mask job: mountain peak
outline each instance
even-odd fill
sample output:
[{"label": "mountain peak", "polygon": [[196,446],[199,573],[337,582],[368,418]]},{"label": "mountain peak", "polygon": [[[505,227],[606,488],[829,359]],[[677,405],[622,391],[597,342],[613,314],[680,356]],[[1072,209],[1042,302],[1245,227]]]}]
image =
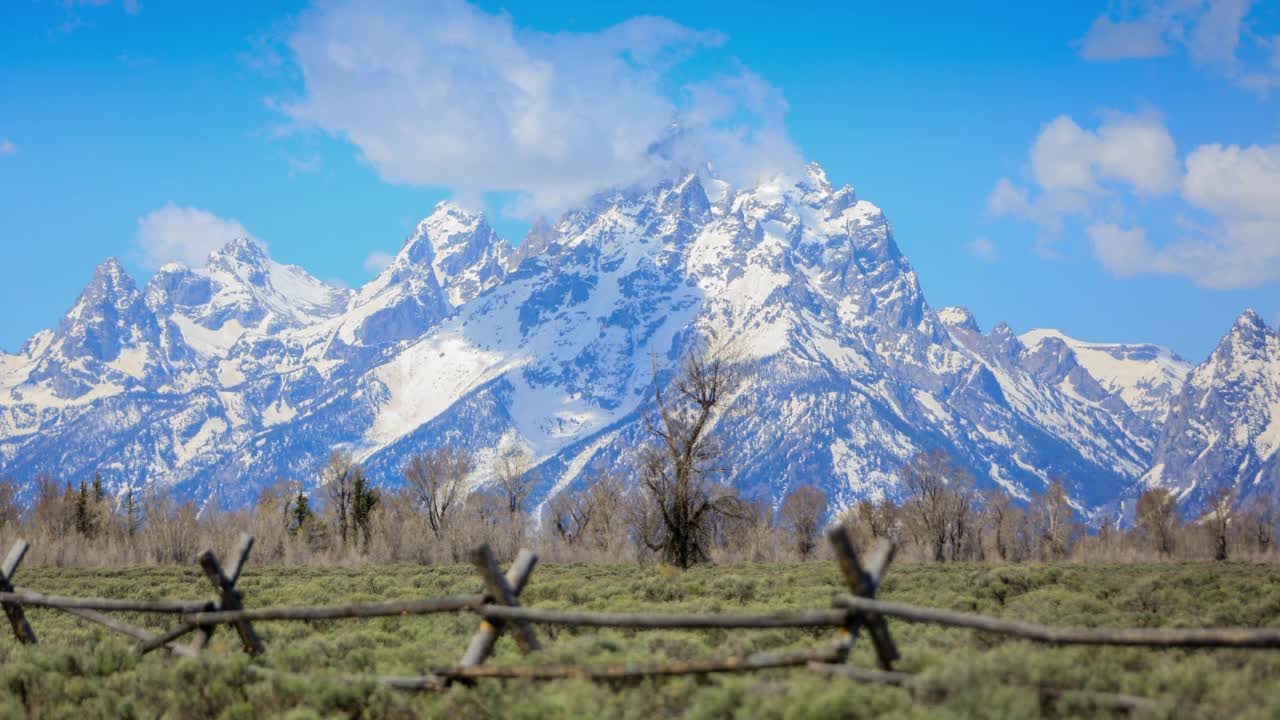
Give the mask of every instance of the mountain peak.
[{"label": "mountain peak", "polygon": [[237,237],[229,241],[224,245],[211,253],[210,257],[227,258],[234,258],[248,260],[265,260],[267,256],[264,248],[260,242],[248,237]]},{"label": "mountain peak", "polygon": [[547,220],[545,216],[539,215],[533,222],[524,238],[512,253],[508,261],[508,269],[515,272],[526,259],[542,254],[555,243],[558,237],[553,227]]},{"label": "mountain peak", "polygon": [[484,213],[471,211],[451,201],[445,200],[436,204],[431,214],[420,221],[413,232],[406,239],[397,255],[412,265],[429,265],[449,247],[465,243],[468,238],[482,227],[488,228]]},{"label": "mountain peak", "polygon": [[833,188],[824,169],[817,162],[809,162],[806,167],[806,175],[810,182],[812,182],[816,189],[825,194],[832,192]]},{"label": "mountain peak", "polygon": [[943,307],[937,311],[938,318],[949,327],[968,330],[976,332],[981,332],[975,317],[967,308],[957,306]]},{"label": "mountain peak", "polygon": [[123,275],[125,272],[121,263],[115,256],[110,256],[102,261],[95,269],[95,274]]},{"label": "mountain peak", "polygon": [[230,241],[210,254],[206,263],[210,269],[227,271],[254,285],[259,285],[263,282],[270,260],[263,245],[254,239],[246,237],[239,237]]},{"label": "mountain peak", "polygon": [[450,200],[444,200],[437,203],[430,214],[420,223],[419,227],[425,224],[439,229],[465,229],[472,228],[482,223],[487,224],[487,216],[483,210],[473,210]]},{"label": "mountain peak", "polygon": [[[106,362],[115,360],[124,345],[135,345],[146,340],[154,332],[154,318],[139,300],[140,294],[132,277],[126,273],[118,259],[110,257],[97,266],[92,278],[82,291],[74,305],[59,322],[50,347],[65,358],[87,357]],[[81,388],[71,391],[69,385],[63,390],[71,396],[77,395]]]},{"label": "mountain peak", "polygon": [[473,211],[448,200],[437,203],[432,213],[421,221],[407,238],[391,264],[368,286],[361,291],[362,296],[371,297],[394,285],[407,281],[435,288],[433,293],[445,288],[451,305],[460,305],[505,277],[511,246],[496,235],[482,211]]},{"label": "mountain peak", "polygon": [[678,182],[665,197],[663,203],[663,209],[668,212],[675,212],[684,217],[699,220],[705,219],[710,211],[710,203],[704,188],[697,173],[690,173]]},{"label": "mountain peak", "polygon": [[1262,317],[1255,311],[1251,308],[1248,308],[1237,318],[1232,328],[1232,333],[1251,333],[1264,334],[1268,332],[1268,328]]},{"label": "mountain peak", "polygon": [[1270,330],[1260,315],[1252,309],[1246,309],[1235,321],[1229,331],[1223,337],[1214,352],[1214,356],[1252,356],[1266,346]]},{"label": "mountain peak", "polygon": [[125,270],[122,265],[116,257],[109,257],[97,266],[91,280],[82,293],[81,298],[99,302],[128,295],[136,289],[135,281]]}]

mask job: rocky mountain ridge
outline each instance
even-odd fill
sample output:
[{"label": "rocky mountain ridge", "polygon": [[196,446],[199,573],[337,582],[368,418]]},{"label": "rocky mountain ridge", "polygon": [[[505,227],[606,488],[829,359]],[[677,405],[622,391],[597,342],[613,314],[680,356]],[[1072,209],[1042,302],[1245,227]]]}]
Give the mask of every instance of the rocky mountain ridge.
[{"label": "rocky mountain ridge", "polygon": [[[654,363],[667,367],[699,332],[736,337],[756,368],[745,411],[720,423],[733,483],[745,495],[776,500],[798,483],[818,483],[837,504],[897,491],[895,468],[916,450],[944,449],[980,479],[1024,497],[1061,475],[1081,512],[1093,512],[1151,483],[1204,488],[1222,467],[1185,461],[1186,454],[1222,435],[1185,431],[1220,421],[1246,424],[1252,485],[1275,489],[1276,372],[1275,334],[1260,324],[1196,369],[1155,346],[1083,343],[1051,330],[1016,334],[1003,323],[984,334],[967,310],[930,307],[882,212],[847,187],[836,189],[815,164],[804,177],[735,189],[705,168],[644,187],[604,192],[552,223],[541,223],[515,248],[495,234],[483,216],[444,202],[413,231],[389,266],[356,292],[328,287],[297,267],[277,264],[253,241],[233,240],[200,268],[166,265],[140,290],[115,260],[105,261],[58,327],[34,336],[17,355],[0,355],[0,474],[23,480],[45,471],[72,478],[100,471],[115,488],[159,483],[182,496],[234,505],[250,502],[260,488],[284,476],[312,483],[330,448],[343,445],[357,454],[379,482],[396,483],[406,455],[435,445],[462,444],[480,458],[474,483],[487,481],[487,460],[502,443],[525,446],[538,461],[537,500],[588,477],[600,465],[627,471],[643,437]],[[1248,396],[1250,410],[1236,412],[1236,398]]]}]

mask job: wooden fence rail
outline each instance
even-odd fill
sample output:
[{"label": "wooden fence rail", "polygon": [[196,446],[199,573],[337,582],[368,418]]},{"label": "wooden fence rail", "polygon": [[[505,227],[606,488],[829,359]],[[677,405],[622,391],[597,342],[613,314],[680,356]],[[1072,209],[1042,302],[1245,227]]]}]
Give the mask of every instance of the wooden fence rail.
[{"label": "wooden fence rail", "polygon": [[1088,645],[1202,648],[1280,649],[1280,628],[1231,628],[1209,629],[1153,628],[1099,628],[1053,627],[1018,621],[851,596],[841,596],[834,599],[835,605],[910,621],[971,629],[1012,636],[1037,642],[1058,645]]},{"label": "wooden fence rail", "polygon": [[[802,666],[829,676],[913,688],[914,676],[891,671],[900,654],[890,633],[887,618],[972,629],[1057,645],[1077,644],[1193,648],[1280,648],[1280,628],[1171,629],[1153,628],[1123,629],[1051,627],[1018,621],[876,600],[895,547],[883,540],[861,561],[845,529],[836,527],[827,534],[849,593],[834,597],[832,609],[758,613],[676,614],[591,612],[522,607],[519,600],[538,559],[524,549],[503,574],[488,546],[482,546],[472,555],[484,592],[471,595],[326,606],[243,608],[244,593],[236,586],[253,545],[253,538],[242,535],[225,569],[210,550],[197,559],[213,588],[214,598],[202,601],[77,598],[46,595],[13,585],[13,578],[30,545],[19,540],[0,565],[0,603],[19,642],[34,645],[37,639],[23,611],[24,606],[61,610],[134,639],[140,654],[163,648],[176,655],[197,657],[220,625],[233,626],[247,654],[261,655],[266,649],[251,623],[272,620],[313,621],[466,612],[480,616],[480,625],[457,666],[432,669],[424,675],[363,677],[404,690],[441,690],[456,682],[469,683],[482,679],[556,680],[570,677],[612,682],[659,676],[753,671]],[[541,647],[534,625],[559,625],[635,629],[714,629],[835,628],[835,642],[812,650],[760,653],[677,662],[625,665],[484,667],[499,637],[509,630],[524,653],[537,652]],[[1150,708],[1151,700],[1121,695],[1036,687],[1044,697],[1080,697],[1103,707],[1130,710]],[[105,612],[176,614],[177,624],[160,634],[133,625]],[[844,664],[861,630],[866,628],[882,670],[861,669]],[[252,664],[249,671],[261,675],[291,674]],[[190,633],[195,638],[187,644],[176,642]]]},{"label": "wooden fence rail", "polygon": [[46,595],[26,589],[16,589],[10,592],[0,592],[0,602],[26,606],[67,610],[77,609],[116,612],[128,612],[174,614],[197,613],[206,607],[208,601],[185,601],[163,600],[154,601],[90,598],[80,598]]}]

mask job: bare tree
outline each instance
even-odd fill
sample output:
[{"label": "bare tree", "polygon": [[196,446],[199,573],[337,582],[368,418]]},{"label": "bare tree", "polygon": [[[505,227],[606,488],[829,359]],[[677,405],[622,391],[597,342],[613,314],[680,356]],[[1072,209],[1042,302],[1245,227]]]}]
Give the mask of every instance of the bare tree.
[{"label": "bare tree", "polygon": [[356,484],[356,479],[362,475],[362,470],[349,452],[335,450],[331,454],[327,463],[322,472],[322,482],[329,501],[329,511],[333,514],[340,540],[343,546],[347,544],[349,536],[352,536],[352,515],[354,507]]},{"label": "bare tree", "polygon": [[1177,531],[1180,525],[1175,497],[1166,489],[1159,488],[1146,491],[1139,498],[1135,509],[1137,530],[1147,543],[1162,556],[1170,556],[1174,550]]},{"label": "bare tree", "polygon": [[1276,499],[1272,496],[1264,493],[1255,496],[1244,506],[1241,518],[1241,538],[1257,553],[1269,553],[1275,546],[1276,523],[1278,515]]},{"label": "bare tree", "polygon": [[1040,553],[1041,560],[1058,560],[1066,558],[1070,550],[1072,535],[1072,512],[1062,480],[1056,477],[1051,480],[1044,494],[1033,499],[1031,506],[1031,518],[1035,527]]},{"label": "bare tree", "polygon": [[907,495],[901,508],[908,528],[916,540],[935,561],[956,560],[978,556],[980,540],[976,515],[976,492],[972,478],[966,471],[955,465],[945,453],[936,450],[917,454],[901,467],[899,474]]},{"label": "bare tree", "polygon": [[900,510],[891,497],[884,495],[877,501],[861,499],[845,510],[840,517],[840,521],[852,535],[858,547],[864,549],[869,548],[876,539],[883,538],[900,539]]},{"label": "bare tree", "polygon": [[948,476],[951,471],[951,464],[946,455],[938,451],[916,455],[900,469],[899,475],[908,494],[903,506],[910,526],[920,544],[927,548],[934,561],[941,562],[946,559],[946,548],[948,537],[948,519],[950,499],[947,489]]},{"label": "bare tree", "polygon": [[753,561],[777,560],[779,545],[775,536],[774,514],[772,506],[766,500],[758,498],[753,500],[742,500],[739,512],[722,518],[721,540],[722,546],[728,550],[727,555],[736,560]]},{"label": "bare tree", "polygon": [[17,501],[17,484],[12,480],[0,481],[0,531],[20,520],[20,507]]},{"label": "bare tree", "polygon": [[179,505],[165,492],[159,490],[153,485],[149,490],[145,501],[147,522],[145,542],[148,547],[148,554],[153,562],[169,564],[190,563],[198,552],[199,532],[196,506],[192,501]]},{"label": "bare tree", "polygon": [[560,540],[570,546],[576,545],[582,540],[591,524],[594,515],[596,497],[588,490],[572,490],[568,489],[554,496],[548,504],[548,509],[553,531]]},{"label": "bare tree", "polygon": [[509,549],[513,555],[523,536],[525,528],[524,517],[526,506],[537,480],[537,475],[533,470],[533,457],[527,449],[514,442],[508,442],[502,447],[495,462],[493,471],[498,492],[505,501],[507,516]]},{"label": "bare tree", "polygon": [[953,466],[948,478],[948,487],[945,495],[946,525],[950,560],[977,559],[981,552],[980,526],[976,521],[976,489],[972,477],[966,472]]},{"label": "bare tree", "polygon": [[657,501],[651,497],[647,488],[642,485],[633,489],[624,496],[622,507],[627,530],[627,538],[635,553],[637,562],[643,562],[655,552],[654,548],[661,548],[664,529]]},{"label": "bare tree", "polygon": [[507,500],[498,493],[478,490],[467,495],[459,518],[462,522],[460,537],[462,547],[473,547],[485,543],[497,547],[499,530],[507,513]]},{"label": "bare tree", "polygon": [[586,535],[597,550],[606,551],[618,543],[624,524],[624,488],[621,477],[606,469],[599,472],[587,491],[592,509],[592,518]]},{"label": "bare tree", "polygon": [[461,497],[466,477],[472,472],[474,466],[471,456],[462,448],[444,447],[410,456],[403,470],[404,477],[419,506],[425,514],[434,537],[438,538],[445,527],[451,510]]},{"label": "bare tree", "polygon": [[742,513],[741,501],[734,496],[714,492],[712,476],[720,470],[715,464],[723,454],[711,431],[715,422],[727,412],[734,398],[745,384],[744,364],[739,354],[725,344],[697,342],[681,359],[675,376],[664,389],[654,361],[654,411],[646,416],[646,426],[655,443],[640,454],[640,479],[661,520],[661,536],[651,539],[648,546],[672,564],[684,568],[708,560],[717,517]]},{"label": "bare tree", "polygon": [[802,560],[811,557],[817,545],[817,537],[822,516],[826,513],[827,501],[825,493],[820,489],[812,485],[802,485],[792,490],[785,498],[779,512],[785,528],[789,531],[798,554]]},{"label": "bare tree", "polygon": [[998,558],[1003,561],[1011,559],[1011,535],[1010,519],[1012,507],[1012,502],[1008,493],[1001,489],[993,489],[983,494],[983,521],[987,528],[991,530],[995,552]]},{"label": "bare tree", "polygon": [[506,502],[508,513],[514,517],[517,513],[522,512],[537,478],[532,474],[533,458],[526,448],[512,444],[503,449],[499,454],[494,466],[494,475],[498,490]]},{"label": "bare tree", "polygon": [[1209,499],[1208,510],[1204,520],[1204,524],[1214,548],[1214,559],[1218,561],[1224,561],[1228,559],[1229,552],[1229,533],[1235,499],[1234,494],[1231,489],[1224,487],[1215,492]]}]

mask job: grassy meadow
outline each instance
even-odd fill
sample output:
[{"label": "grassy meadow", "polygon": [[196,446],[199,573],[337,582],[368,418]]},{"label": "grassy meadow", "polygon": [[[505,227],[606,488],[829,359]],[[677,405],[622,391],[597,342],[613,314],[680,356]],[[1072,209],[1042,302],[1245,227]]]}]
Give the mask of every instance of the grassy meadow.
[{"label": "grassy meadow", "polygon": [[[0,644],[0,718],[250,718],[254,717],[469,718],[604,717],[643,718],[765,718],[1108,717],[1112,714],[1071,699],[1045,701],[1023,684],[1123,693],[1157,699],[1161,707],[1151,717],[1280,717],[1280,651],[1209,651],[1046,647],[967,631],[889,621],[903,658],[899,669],[922,673],[923,685],[913,691],[818,677],[802,669],[654,680],[619,686],[574,682],[488,681],[438,694],[410,694],[339,676],[352,673],[417,674],[429,667],[456,664],[479,620],[470,614],[303,623],[279,621],[257,623],[268,652],[258,663],[307,676],[251,676],[233,630],[220,628],[205,658],[176,661],[159,652],[139,659],[125,638],[57,611],[27,610],[41,645],[19,647],[5,628]],[[881,598],[1061,625],[1110,626],[1280,626],[1280,568],[1274,565],[1183,563],[1136,565],[1008,565],[900,563],[890,569]],[[824,608],[841,588],[832,562],[707,566],[682,573],[659,565],[541,565],[521,598],[529,606],[591,610],[724,611]],[[493,663],[647,662],[808,647],[831,639],[830,631],[625,631],[537,627],[546,651],[535,658],[523,659],[510,637],[501,638]],[[314,567],[255,567],[251,561],[240,582],[248,607],[384,600],[478,592],[480,583],[470,566]],[[152,599],[206,597],[208,582],[195,566],[106,569],[27,567],[17,577],[21,586],[52,594]],[[850,662],[875,668],[870,643],[860,641]],[[133,616],[135,621],[159,631],[173,618]]]}]

